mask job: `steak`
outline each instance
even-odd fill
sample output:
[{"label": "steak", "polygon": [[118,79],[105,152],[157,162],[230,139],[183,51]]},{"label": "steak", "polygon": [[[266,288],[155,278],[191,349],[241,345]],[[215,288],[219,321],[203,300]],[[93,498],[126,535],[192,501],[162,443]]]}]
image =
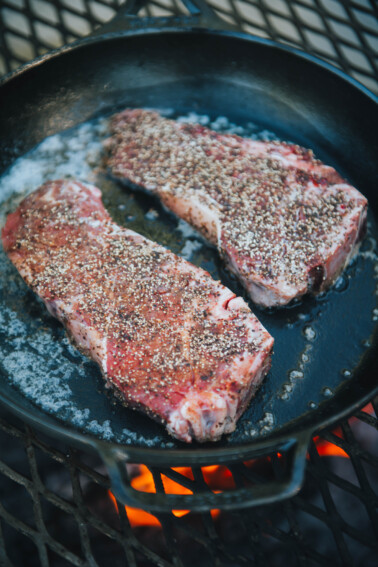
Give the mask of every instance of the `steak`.
[{"label": "steak", "polygon": [[4,249],[26,282],[44,302],[49,312],[62,322],[75,345],[99,364],[104,378],[124,404],[144,412],[164,424],[171,435],[183,441],[216,441],[225,433],[233,432],[239,418],[270,368],[273,339],[252,313],[244,301],[200,269],[157,244],[132,231],[115,224],[103,207],[100,190],[93,186],[74,181],[61,180],[48,182],[23,200],[15,212],[9,215],[2,233]]},{"label": "steak", "polygon": [[220,134],[200,125],[183,123],[161,117],[158,113],[139,109],[128,109],[112,117],[110,127],[112,135],[106,143],[108,150],[107,164],[113,176],[133,183],[159,196],[165,206],[196,228],[208,241],[217,246],[229,269],[237,275],[255,303],[265,306],[283,305],[309,292],[316,294],[330,287],[357,251],[365,232],[367,201],[361,193],[349,184],[332,168],[315,159],[312,151],[289,143],[255,141],[234,135]]}]

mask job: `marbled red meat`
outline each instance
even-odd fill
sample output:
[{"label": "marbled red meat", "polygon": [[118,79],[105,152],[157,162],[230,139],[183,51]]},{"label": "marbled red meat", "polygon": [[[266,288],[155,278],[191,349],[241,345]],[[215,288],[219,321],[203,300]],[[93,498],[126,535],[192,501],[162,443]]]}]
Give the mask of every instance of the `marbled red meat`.
[{"label": "marbled red meat", "polygon": [[332,168],[315,159],[311,150],[287,143],[254,141],[234,135],[216,133],[200,125],[183,123],[161,117],[158,113],[137,109],[128,109],[112,117],[110,128],[112,135],[107,142],[109,169],[115,177],[129,181],[159,196],[166,206],[201,232],[204,237],[217,246],[229,269],[235,273],[246,288],[253,301],[264,306],[282,305],[309,292],[318,293],[330,287],[356,252],[365,230],[367,201],[361,193],[349,184]]},{"label": "marbled red meat", "polygon": [[108,384],[125,404],[142,411],[165,424],[170,434],[183,441],[216,441],[225,433],[230,433],[270,367],[273,339],[252,313],[244,301],[205,272],[157,244],[132,231],[115,224],[103,207],[100,190],[93,186],[67,180],[49,182],[24,199],[15,212],[9,215],[2,233],[4,249],[26,282],[44,302],[50,312],[62,322],[76,346],[98,363]]}]

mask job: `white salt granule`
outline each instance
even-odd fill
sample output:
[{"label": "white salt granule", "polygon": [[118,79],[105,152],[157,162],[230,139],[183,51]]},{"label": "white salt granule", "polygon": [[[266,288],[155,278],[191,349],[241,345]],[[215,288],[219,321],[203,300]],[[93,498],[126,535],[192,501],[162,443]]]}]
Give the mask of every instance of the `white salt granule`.
[{"label": "white salt granule", "polygon": [[260,427],[260,434],[264,434],[269,433],[272,429],[274,425],[274,417],[272,413],[268,412],[266,412],[261,420],[259,420],[258,424]]},{"label": "white salt granule", "polygon": [[296,370],[294,370],[289,373],[289,377],[290,381],[295,381],[295,380],[303,378],[304,375],[303,372]]},{"label": "white salt granule", "polygon": [[230,123],[228,119],[224,116],[220,116],[216,118],[216,120],[211,123],[211,129],[218,131],[220,130],[225,131],[227,131],[231,126],[231,128],[236,126],[235,125]]},{"label": "white salt granule", "polygon": [[263,140],[264,141],[272,141],[277,140],[277,135],[274,133],[268,130],[264,130],[259,133],[259,139]]},{"label": "white salt granule", "polygon": [[333,395],[333,391],[329,388],[324,388],[323,391],[324,396],[329,397],[331,397]]},{"label": "white salt granule", "polygon": [[100,437],[105,440],[110,440],[114,439],[114,435],[113,431],[111,427],[110,420],[106,420],[101,424],[96,420],[91,420],[87,425],[87,429],[92,433],[98,437]]},{"label": "white salt granule", "polygon": [[[88,421],[90,417],[90,411],[87,407],[84,410],[75,408],[72,404],[70,407],[69,405],[70,413],[66,418],[72,424],[77,427],[85,428],[85,430],[91,432]],[[72,415],[71,413],[72,410]]]},{"label": "white salt granule", "polygon": [[12,382],[20,388],[27,397],[35,401],[46,410],[56,413],[69,406],[68,400],[71,394],[71,390],[68,385],[64,383],[65,373],[59,375],[49,372],[46,368],[45,358],[28,350],[28,351],[18,350],[2,357],[2,365],[12,378]]},{"label": "white salt granule", "polygon": [[179,219],[177,226],[177,230],[181,233],[184,238],[188,238],[192,237],[193,238],[202,239],[202,237],[199,232],[195,230],[192,226],[182,219]]},{"label": "white salt granule", "polygon": [[305,326],[303,329],[303,333],[305,337],[308,341],[313,341],[316,337],[316,331],[310,326]]},{"label": "white salt granule", "polygon": [[147,220],[151,220],[151,221],[155,220],[159,217],[159,213],[155,210],[153,209],[151,209],[144,215]]},{"label": "white salt granule", "polygon": [[65,145],[60,134],[56,134],[49,137],[44,140],[39,146],[39,150],[42,154],[44,152],[48,154],[52,154],[56,153],[65,149]]},{"label": "white salt granule", "polygon": [[268,412],[266,412],[263,417],[262,420],[259,421],[260,424],[269,425],[273,425],[274,421],[274,417],[272,413]]},{"label": "white salt granule", "polygon": [[179,251],[179,255],[188,260],[192,258],[193,253],[194,253],[202,248],[202,242],[187,240],[184,246],[180,252]]},{"label": "white salt granule", "polygon": [[23,334],[27,333],[27,328],[25,324],[17,318],[17,313],[5,306],[4,305],[0,313],[0,328],[7,328],[7,333],[12,337],[16,337]]},{"label": "white salt granule", "polygon": [[177,122],[186,123],[196,123],[205,126],[209,125],[210,119],[208,115],[202,115],[198,114],[195,112],[189,112],[187,115],[181,116],[177,118]]},{"label": "white salt granule", "polygon": [[94,182],[94,176],[92,170],[95,163],[100,163],[102,148],[102,138],[104,137],[107,120],[100,121],[83,124],[70,134],[66,133],[56,134],[47,138],[25,156],[17,159],[8,171],[0,180],[0,203],[16,195],[25,195],[37,188],[46,181],[54,179],[73,177],[85,182]]}]

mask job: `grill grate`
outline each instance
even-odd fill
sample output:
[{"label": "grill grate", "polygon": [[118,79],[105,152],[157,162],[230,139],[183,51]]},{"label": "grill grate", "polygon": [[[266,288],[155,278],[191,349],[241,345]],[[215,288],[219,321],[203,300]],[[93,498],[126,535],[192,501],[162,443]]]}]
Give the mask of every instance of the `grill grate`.
[{"label": "grill grate", "polygon": [[[64,566],[100,567],[110,562],[115,566],[149,567],[155,565],[166,567],[209,566],[239,567],[244,565],[269,566],[376,566],[378,531],[378,441],[377,403],[311,441],[305,484],[299,495],[284,503],[234,512],[188,514],[178,517],[172,514],[158,515],[151,527],[135,527],[131,512],[119,505],[117,510],[108,494],[109,484],[105,469],[98,457],[82,453],[41,435],[0,408],[0,565],[5,567]],[[378,91],[377,61],[378,47],[377,4],[372,0],[209,0],[220,16],[249,32],[301,48],[335,64],[373,90]],[[0,74],[4,74],[34,57],[85,35],[113,16],[123,0],[3,0],[0,4]],[[157,490],[164,490],[162,473],[188,488],[207,489],[202,470],[193,468],[193,481],[177,471],[150,468]],[[144,15],[156,16],[181,13],[182,7],[178,0],[152,0],[144,9]],[[259,483],[265,479],[257,465],[251,469],[241,463],[229,467],[229,477],[240,487],[246,475],[254,482]],[[280,459],[273,455],[270,465],[277,478],[282,472]],[[325,456],[329,452],[339,449],[339,456]]]},{"label": "grill grate", "polygon": [[[270,38],[305,50],[333,63],[374,91],[378,91],[378,6],[373,0],[210,0],[210,4],[221,17],[246,31],[266,38]],[[23,63],[54,48],[84,36],[112,17],[123,0],[2,0],[0,7],[0,74],[8,72]],[[140,13],[151,16],[181,14],[185,10],[179,0],[150,0]]]},{"label": "grill grate", "polygon": [[[153,566],[190,566],[195,561],[198,566],[223,565],[229,567],[254,564],[268,566],[293,565],[336,566],[375,565],[378,539],[378,480],[376,472],[378,467],[378,435],[377,402],[371,405],[333,430],[313,439],[309,450],[306,482],[299,495],[286,502],[242,511],[194,514],[188,513],[180,517],[170,514],[156,514],[151,527],[137,527],[132,511],[118,504],[118,511],[109,495],[109,481],[101,461],[96,457],[71,449],[36,432],[13,417],[3,414],[0,420],[0,445],[2,449],[0,460],[0,559],[5,566],[54,566],[67,565],[99,567],[106,564],[111,553],[115,565]],[[163,491],[162,474],[189,488],[204,487],[203,469],[193,468],[193,480],[176,470],[150,467],[157,491]],[[252,468],[242,463],[226,467],[236,487],[241,486],[246,475],[256,483],[263,483],[267,473],[264,462],[255,462]],[[277,477],[282,473],[280,458],[274,456],[270,464]],[[340,456],[326,456],[338,449]]]}]

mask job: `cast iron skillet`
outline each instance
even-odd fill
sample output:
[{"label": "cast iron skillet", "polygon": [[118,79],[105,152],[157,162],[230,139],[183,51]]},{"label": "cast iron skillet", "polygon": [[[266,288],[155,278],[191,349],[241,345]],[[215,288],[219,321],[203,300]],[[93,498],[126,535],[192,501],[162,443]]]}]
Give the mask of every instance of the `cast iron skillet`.
[{"label": "cast iron skillet", "polygon": [[[102,114],[126,107],[169,107],[181,112],[193,110],[214,116],[225,115],[239,123],[253,121],[287,139],[312,148],[319,158],[333,165],[368,197],[370,205],[370,231],[374,236],[374,219],[378,214],[377,191],[377,106],[375,97],[361,85],[333,67],[299,51],[228,29],[203,5],[200,10],[187,2],[191,17],[144,21],[128,14],[138,7],[129,4],[121,16],[95,35],[42,57],[18,70],[3,80],[0,91],[0,172],[46,137]],[[186,446],[171,440],[159,425],[136,413],[112,404],[103,392],[98,371],[92,367],[88,381],[77,394],[86,408],[94,406],[98,420],[111,419],[115,427],[125,425],[135,434],[126,443],[108,442],[74,428],[57,415],[51,416],[34,405],[12,386],[0,360],[0,400],[26,421],[82,448],[93,448],[100,452],[108,466],[114,493],[123,502],[151,510],[229,508],[262,504],[288,497],[299,490],[304,475],[306,450],[312,434],[360,408],[377,393],[377,326],[372,315],[377,297],[372,262],[360,256],[338,287],[318,299],[305,298],[299,305],[270,312],[251,307],[276,339],[272,370],[233,435],[216,444]],[[289,453],[290,468],[288,476],[281,481],[228,493],[185,496],[154,495],[136,492],[129,487],[124,470],[125,461],[165,466],[196,465],[244,460],[277,451]],[[241,295],[243,290],[224,270],[214,251],[205,248],[199,262]],[[277,395],[298,367],[304,371],[286,401]],[[152,201],[146,196],[136,197],[147,210]],[[176,221],[161,211],[168,225],[174,227]],[[258,422],[259,426],[251,438],[251,431]],[[64,333],[56,323],[56,334]],[[310,324],[311,337],[305,334]]]}]

